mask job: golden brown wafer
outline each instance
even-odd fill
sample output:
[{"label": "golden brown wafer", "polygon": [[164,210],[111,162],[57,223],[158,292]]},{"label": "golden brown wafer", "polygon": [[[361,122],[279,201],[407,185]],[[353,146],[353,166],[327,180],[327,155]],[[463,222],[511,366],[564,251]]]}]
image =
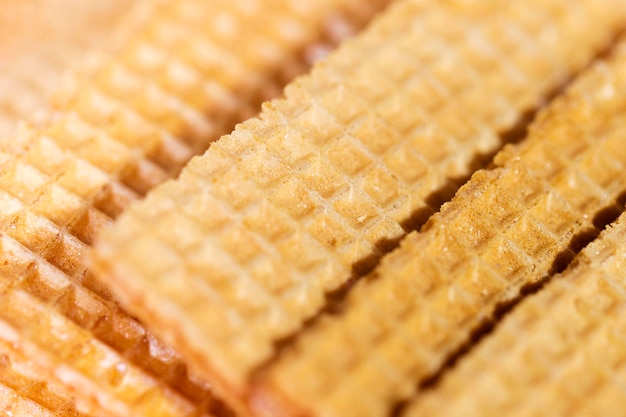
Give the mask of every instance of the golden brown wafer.
[{"label": "golden brown wafer", "polygon": [[37,403],[29,399],[1,383],[0,384],[0,412],[4,413],[4,415],[15,417],[56,417],[53,411],[49,410]]},{"label": "golden brown wafer", "polygon": [[32,113],[46,106],[46,97],[61,80],[64,72],[80,62],[90,50],[104,48],[110,41],[110,34],[120,21],[122,16],[130,10],[136,0],[87,1],[77,0],[17,0],[13,1],[3,1],[0,10],[0,136],[10,132],[19,120],[30,117]]},{"label": "golden brown wafer", "polygon": [[80,403],[76,404],[74,393],[53,381],[37,366],[37,362],[41,361],[42,357],[32,358],[24,355],[18,340],[12,338],[14,332],[4,321],[0,320],[0,331],[2,335],[0,339],[0,411],[0,415],[14,417],[21,416],[82,417],[102,415],[103,409],[97,406],[88,397],[82,396],[78,399]]},{"label": "golden brown wafer", "polygon": [[[287,79],[304,69],[315,56],[364,24],[386,1],[330,0],[308,3],[278,0],[261,3],[247,1],[211,2],[196,0],[174,0],[143,3],[133,12],[132,25],[126,22],[114,48],[94,59],[76,75],[68,77],[55,96],[54,112],[41,127],[22,129],[0,143],[0,235],[4,243],[1,253],[5,275],[16,282],[27,279],[31,267],[38,270],[34,285],[23,288],[25,294],[33,297],[33,303],[51,291],[55,296],[51,311],[41,306],[43,316],[57,314],[57,320],[66,320],[87,344],[112,347],[140,377],[156,387],[153,395],[166,411],[181,414],[178,396],[158,392],[163,384],[152,381],[154,375],[203,411],[220,412],[220,407],[207,392],[208,387],[189,376],[179,355],[164,345],[110,301],[108,292],[92,278],[83,257],[95,234],[128,204],[155,184],[175,174],[193,153],[202,150],[223,131],[231,129],[233,122],[250,113],[261,100],[276,93]],[[34,329],[23,323],[15,328],[21,337],[43,349],[40,338],[54,330],[46,323]],[[68,293],[57,293],[45,287],[49,280],[76,287]],[[63,359],[65,348],[61,343],[54,352],[57,363]],[[98,362],[93,362],[88,378],[99,372]],[[150,407],[133,405],[135,413],[150,411]],[[37,293],[42,285],[46,294]]]},{"label": "golden brown wafer", "polygon": [[[177,388],[184,392],[187,387],[175,387],[172,380],[185,383],[184,375],[151,375],[137,365],[138,359],[132,356],[148,353],[155,362],[162,361],[161,368],[169,366],[176,370],[178,360],[175,353],[164,348],[159,352],[144,352],[140,350],[142,343],[149,344],[156,350],[159,346],[155,341],[136,340],[150,336],[140,326],[122,313],[112,304],[92,294],[26,250],[6,235],[0,235],[1,263],[6,266],[0,271],[0,321],[13,330],[0,332],[0,340],[23,349],[22,356],[46,361],[39,367],[48,370],[50,380],[64,384],[80,398],[94,398],[96,410],[103,410],[111,415],[126,416],[155,415],[168,416],[192,416],[205,415],[210,406],[201,400],[192,404],[193,398],[185,398],[174,390]],[[126,341],[115,335],[123,331],[128,332]]]},{"label": "golden brown wafer", "polygon": [[620,416],[626,404],[624,385],[626,381],[626,341],[624,334],[626,323],[626,213],[612,227],[606,230],[577,257],[573,266],[564,273],[556,277],[538,294],[529,297],[498,325],[495,331],[445,376],[438,386],[415,400],[403,415],[408,416],[458,415],[469,416]]},{"label": "golden brown wafer", "polygon": [[608,63],[600,64],[579,78],[569,90],[546,109],[531,126],[527,139],[518,146],[509,146],[496,156],[494,169],[478,171],[424,228],[421,233],[410,234],[398,249],[385,258],[374,273],[354,287],[338,315],[322,317],[259,378],[255,402],[260,409],[271,410],[267,415],[288,415],[280,401],[308,415],[341,416],[363,416],[386,415],[398,404],[414,395],[419,385],[438,372],[448,359],[462,348],[483,324],[493,319],[499,307],[517,298],[522,290],[541,281],[563,265],[596,232],[608,210],[622,209],[616,201],[626,190],[626,155],[623,151],[626,140],[623,123],[626,112],[626,49],[622,47]]},{"label": "golden brown wafer", "polygon": [[[366,31],[285,91],[288,98],[267,104],[260,118],[249,120],[212,146],[206,155],[191,162],[177,181],[166,183],[121,218],[99,246],[95,262],[105,280],[112,282],[119,297],[138,315],[183,352],[212,381],[223,397],[244,395],[251,371],[275,354],[274,342],[295,332],[324,306],[324,295],[344,284],[359,267],[386,250],[409,229],[438,207],[437,201],[455,188],[448,182],[469,173],[477,153],[493,151],[501,144],[498,135],[519,122],[522,113],[537,106],[548,94],[610,41],[626,18],[622,2],[584,1],[566,9],[560,1],[532,1],[532,6],[500,1],[470,2],[401,1]],[[300,374],[293,382],[294,388],[316,378]],[[579,24],[594,28],[581,34]]]}]

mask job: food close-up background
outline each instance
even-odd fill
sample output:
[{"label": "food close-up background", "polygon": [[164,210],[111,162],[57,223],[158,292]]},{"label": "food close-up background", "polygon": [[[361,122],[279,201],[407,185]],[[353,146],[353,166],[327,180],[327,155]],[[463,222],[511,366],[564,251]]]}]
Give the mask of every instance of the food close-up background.
[{"label": "food close-up background", "polygon": [[626,408],[626,60],[626,3],[622,0],[316,0],[0,0],[0,416],[194,417],[621,416]]}]

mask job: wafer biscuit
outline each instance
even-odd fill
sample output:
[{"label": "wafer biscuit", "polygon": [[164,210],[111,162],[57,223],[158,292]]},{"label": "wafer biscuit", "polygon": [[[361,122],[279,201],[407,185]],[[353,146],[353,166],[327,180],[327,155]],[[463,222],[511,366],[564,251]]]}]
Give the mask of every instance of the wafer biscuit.
[{"label": "wafer biscuit", "polygon": [[555,278],[538,294],[529,297],[498,325],[495,331],[445,376],[438,386],[415,400],[403,415],[408,416],[452,415],[475,416],[592,416],[621,415],[626,403],[625,383],[626,343],[624,332],[626,324],[626,244],[626,216],[624,213],[612,228],[605,230],[599,238],[582,251],[568,270]]},{"label": "wafer biscuit", "polygon": [[499,308],[517,298],[523,289],[538,283],[567,263],[588,239],[594,236],[608,210],[622,210],[617,200],[626,190],[626,154],[622,151],[626,138],[623,128],[626,105],[622,92],[626,90],[626,49],[620,48],[608,63],[599,64],[579,78],[570,89],[544,110],[530,128],[528,138],[518,146],[509,145],[495,157],[493,169],[478,171],[421,231],[407,236],[400,248],[385,258],[374,273],[354,287],[338,315],[321,318],[261,376],[255,400],[260,408],[269,408],[268,415],[289,415],[289,405],[308,415],[341,416],[365,416],[386,415],[400,402],[414,395],[419,385],[438,372],[448,359],[469,341],[472,334],[493,318]]},{"label": "wafer biscuit", "polygon": [[29,399],[8,387],[0,383],[0,412],[13,417],[56,417],[53,411],[49,410],[37,403]]},{"label": "wafer biscuit", "polygon": [[[84,254],[98,232],[130,202],[146,192],[151,186],[175,174],[193,153],[203,150],[221,131],[233,127],[229,124],[253,111],[255,105],[269,95],[275,94],[286,80],[305,68],[321,48],[330,47],[359,27],[386,1],[339,0],[310,3],[273,1],[262,4],[246,1],[222,3],[188,0],[144,2],[133,14],[133,24],[124,23],[125,36],[119,36],[119,43],[67,79],[54,95],[53,112],[42,126],[21,129],[0,142],[0,233],[4,274],[15,282],[34,280],[19,291],[40,309],[42,317],[52,316],[77,335],[84,344],[118,356],[128,369],[132,368],[144,390],[172,414],[219,412],[222,408],[207,392],[208,387],[189,375],[179,355],[158,340],[109,300],[109,293],[88,272]],[[52,324],[45,320],[41,326],[20,321],[14,330],[26,341],[43,349],[43,338],[55,336]],[[100,362],[85,360],[90,365],[80,369],[97,385],[97,373],[107,371]],[[55,365],[66,361],[67,349],[61,342],[51,354]],[[134,414],[153,412],[146,404],[127,404]],[[194,402],[196,411],[179,404]],[[116,386],[103,387],[104,392],[115,392]],[[167,393],[176,389],[185,399]],[[273,25],[259,26],[258,21],[271,21]],[[233,42],[243,42],[242,48],[233,48]],[[21,311],[13,311],[18,319]]]},{"label": "wafer biscuit", "polygon": [[81,405],[76,404],[72,393],[64,387],[54,383],[34,364],[39,358],[35,359],[21,356],[19,351],[15,349],[15,344],[6,342],[6,335],[13,331],[0,320],[0,328],[4,336],[0,342],[0,412],[4,416],[16,417],[21,416],[32,417],[30,416],[80,417],[95,416],[103,410],[98,408],[85,397],[80,397]]},{"label": "wafer biscuit", "polygon": [[[103,300],[71,281],[59,271],[42,261],[6,235],[0,235],[0,264],[5,265],[0,272],[0,321],[4,326],[0,334],[0,341],[22,350],[22,357],[44,360],[38,366],[48,371],[48,380],[67,385],[80,398],[94,398],[94,408],[118,416],[197,416],[206,414],[211,405],[199,401],[193,404],[191,398],[184,399],[175,389],[186,390],[184,386],[176,387],[176,383],[185,383],[184,375],[162,375],[160,381],[158,375],[150,375],[136,363],[142,364],[135,355],[148,353],[154,362],[162,361],[160,368],[181,366],[174,352],[148,352],[136,351],[143,345],[151,342],[138,340],[147,336],[140,326],[122,313],[110,302]],[[127,332],[126,341],[114,333]],[[154,348],[159,347],[155,341],[151,341]],[[149,370],[156,373],[159,366]]]},{"label": "wafer biscuit", "polygon": [[136,0],[89,1],[75,0],[18,0],[16,1],[4,1],[0,10],[0,135],[8,134],[19,120],[32,117],[32,113],[46,106],[46,99],[54,87],[61,81],[63,72],[76,65],[93,49],[103,48],[111,41],[110,34]]},{"label": "wafer biscuit", "polygon": [[[535,106],[602,47],[606,46],[624,21],[626,11],[622,2],[579,2],[567,8],[557,0],[520,4],[500,1],[458,2],[401,1],[354,41],[347,43],[309,75],[286,88],[286,99],[268,103],[259,119],[251,119],[213,145],[206,155],[191,162],[177,181],[164,184],[120,218],[98,247],[95,262],[105,281],[109,281],[127,306],[183,352],[213,383],[224,397],[244,396],[250,372],[275,354],[274,342],[295,332],[324,306],[324,296],[372,265],[369,261],[393,247],[393,242],[431,213],[455,188],[451,179],[469,174],[476,154],[495,150],[501,143],[497,135],[517,124],[523,112]],[[296,387],[316,379],[319,369],[286,382]],[[578,26],[583,23],[592,29],[582,34]],[[322,406],[326,403],[318,397],[313,402]]]}]

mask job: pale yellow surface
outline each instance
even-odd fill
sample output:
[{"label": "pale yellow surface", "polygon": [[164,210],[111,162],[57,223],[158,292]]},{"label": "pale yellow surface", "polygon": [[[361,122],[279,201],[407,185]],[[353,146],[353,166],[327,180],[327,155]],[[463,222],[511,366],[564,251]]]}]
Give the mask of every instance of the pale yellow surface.
[{"label": "pale yellow surface", "polygon": [[407,417],[455,415],[472,416],[621,416],[626,399],[624,388],[626,381],[626,273],[626,215],[623,214],[617,223],[607,230],[578,256],[575,266],[555,277],[545,289],[525,301],[499,324],[495,332],[479,345],[450,372],[436,389],[415,400],[403,415]]},{"label": "pale yellow surface", "polygon": [[[177,181],[166,183],[120,218],[101,243],[96,259],[99,271],[129,308],[174,345],[224,393],[245,394],[251,372],[275,354],[274,342],[299,331],[303,321],[317,313],[325,305],[324,294],[341,286],[352,276],[352,268],[389,250],[411,225],[434,209],[456,189],[450,179],[471,174],[476,154],[492,151],[502,144],[498,135],[516,124],[524,111],[533,109],[603,47],[607,47],[626,19],[626,5],[620,1],[581,1],[565,5],[560,1],[507,2],[494,0],[481,2],[401,0],[356,39],[346,43],[308,75],[286,89],[286,99],[267,104],[259,119],[248,120],[189,164]],[[378,360],[377,353],[341,348],[343,342],[378,350],[376,331],[369,332],[370,323],[393,316],[383,329],[405,331],[395,318],[405,308],[420,311],[441,298],[441,307],[448,304],[442,281],[441,290],[416,304],[411,288],[395,310],[386,303],[397,303],[382,290],[379,300],[366,296],[362,287],[354,294],[367,315],[365,321],[342,316],[334,321],[353,327],[360,342],[352,344],[350,332],[311,330],[294,349],[303,358],[291,366],[291,353],[269,378],[298,403],[323,415],[368,416],[387,410],[394,398],[406,397],[421,373],[410,359],[404,363],[404,341],[390,338],[392,358]],[[396,281],[393,273],[403,274],[399,267],[378,283],[400,286],[414,276],[409,270]],[[489,242],[495,252],[502,241],[503,261],[510,260],[513,274],[516,258],[506,258],[508,239],[503,233]],[[506,169],[482,177],[503,176],[504,188],[518,186]],[[357,373],[352,372],[350,359],[374,358]],[[513,234],[526,225],[534,233],[536,225],[530,216],[510,229]],[[457,304],[445,319],[459,319],[469,312]],[[485,190],[486,207],[500,203],[495,190]],[[430,373],[446,356],[443,348],[427,367]],[[616,143],[608,139],[588,151],[593,155]],[[441,255],[446,242],[439,239],[427,253]],[[537,234],[548,241],[557,240],[540,226]],[[395,372],[382,371],[388,360],[400,367]],[[506,281],[495,277],[494,292]],[[369,309],[378,304],[393,311]],[[540,189],[548,187],[544,180],[536,180]],[[563,173],[564,188],[571,180]],[[458,331],[459,341],[467,335]]]},{"label": "pale yellow surface", "polygon": [[111,34],[126,14],[138,0],[110,0],[102,1],[66,0],[1,0],[0,5],[0,136],[4,136],[11,132],[21,119],[36,119],[48,109],[47,97],[61,81],[65,72],[80,64],[92,51],[107,47],[112,41]]},{"label": "pale yellow surface", "polygon": [[[258,402],[276,395],[316,416],[370,416],[387,415],[395,405],[415,395],[419,385],[437,372],[451,355],[461,348],[484,322],[492,319],[498,307],[519,296],[520,290],[543,279],[576,251],[579,237],[593,232],[599,221],[596,217],[605,210],[622,210],[617,201],[626,192],[626,134],[623,128],[626,106],[626,48],[609,61],[599,64],[576,80],[571,88],[546,108],[531,126],[528,137],[518,146],[509,146],[495,157],[493,169],[476,172],[441,212],[432,217],[421,232],[409,235],[398,250],[389,255],[373,273],[353,288],[340,314],[325,317],[310,328],[260,377]],[[520,332],[520,341],[529,336]]]},{"label": "pale yellow surface", "polygon": [[[341,39],[361,28],[386,1],[330,0],[307,2],[285,0],[251,1],[160,0],[140,3],[112,35],[116,42],[101,49],[93,48],[91,58],[64,76],[62,82],[44,81],[53,97],[45,117],[32,126],[20,128],[0,140],[0,272],[3,282],[1,318],[14,328],[20,343],[47,357],[50,368],[62,366],[85,383],[75,385],[89,387],[103,396],[102,409],[121,415],[116,403],[133,415],[203,415],[223,408],[209,392],[209,387],[189,372],[179,354],[154,336],[114,302],[105,286],[96,281],[87,266],[86,253],[100,230],[154,185],[175,175],[193,154],[204,151],[211,141],[233,128],[235,122],[257,112],[262,100],[277,95],[284,84]],[[69,384],[56,372],[50,371],[50,379],[62,384]]]}]

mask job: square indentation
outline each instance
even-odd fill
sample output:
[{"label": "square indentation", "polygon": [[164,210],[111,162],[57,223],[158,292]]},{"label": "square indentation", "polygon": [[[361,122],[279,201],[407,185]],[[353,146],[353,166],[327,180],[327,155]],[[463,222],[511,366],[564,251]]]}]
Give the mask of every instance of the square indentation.
[{"label": "square indentation", "polygon": [[341,87],[343,88],[334,88],[322,96],[320,103],[336,115],[338,121],[346,125],[358,117],[367,113],[368,109],[367,103],[362,100],[361,97],[346,86]]},{"label": "square indentation", "polygon": [[369,112],[362,118],[351,125],[349,129],[350,135],[361,142],[361,143],[376,155],[381,155],[392,146],[400,141],[401,137],[396,130],[389,126],[376,115]]},{"label": "square indentation", "polygon": [[275,241],[294,232],[293,220],[285,213],[270,202],[263,200],[248,212],[244,220],[244,224],[254,231],[260,234],[270,241]]},{"label": "square indentation", "polygon": [[499,274],[508,282],[513,283],[521,275],[522,271],[533,266],[528,261],[529,258],[518,248],[514,246],[509,240],[502,236],[498,236],[490,241],[484,248],[482,258],[495,272]]},{"label": "square indentation", "polygon": [[314,216],[308,228],[308,230],[317,241],[331,250],[334,251],[342,247],[352,241],[354,237],[353,233],[342,224],[338,215],[334,215],[330,212],[325,213],[322,211]]},{"label": "square indentation", "polygon": [[450,230],[452,230],[460,244],[470,249],[474,249],[480,247],[488,242],[495,234],[494,227],[478,213],[470,213],[470,216],[458,216],[450,225]]},{"label": "square indentation", "polygon": [[318,264],[324,262],[325,254],[319,243],[315,241],[303,234],[299,233],[295,233],[277,244],[277,248],[284,260],[291,265],[301,271],[306,271],[312,268]]},{"label": "square indentation", "polygon": [[575,225],[579,218],[578,213],[573,210],[568,202],[558,193],[554,190],[551,190],[539,197],[536,204],[529,211],[529,215],[541,220],[544,225],[556,236],[562,236]]},{"label": "square indentation", "polygon": [[505,236],[512,241],[515,241],[517,245],[538,262],[541,254],[547,251],[552,250],[557,242],[555,236],[531,215],[526,214],[518,222],[506,231]]},{"label": "square indentation", "polygon": [[404,144],[393,149],[384,156],[384,161],[390,172],[408,183],[413,183],[417,181],[427,173],[429,165],[423,157],[415,152],[409,144]]},{"label": "square indentation", "polygon": [[103,228],[111,223],[111,219],[103,213],[98,210],[88,206],[68,227],[68,231],[87,245],[92,245],[95,241],[95,239]]},{"label": "square indentation", "polygon": [[354,228],[359,229],[365,225],[373,218],[380,215],[378,208],[370,201],[366,194],[354,187],[353,187],[337,196],[333,203],[333,206],[337,212],[345,218]]},{"label": "square indentation", "polygon": [[420,106],[412,101],[410,97],[402,94],[392,94],[387,97],[383,98],[374,108],[377,116],[395,131],[401,137],[407,131],[418,126],[420,126],[428,122],[432,116],[428,114]]},{"label": "square indentation", "polygon": [[282,261],[268,256],[266,256],[254,263],[251,268],[251,275],[254,280],[271,294],[278,295],[290,288],[294,285],[294,280],[289,269]]},{"label": "square indentation", "polygon": [[345,127],[338,123],[332,114],[319,104],[313,103],[308,108],[292,120],[291,124],[301,135],[305,137],[313,144],[320,147],[328,143],[337,137],[343,131]]},{"label": "square indentation", "polygon": [[586,214],[591,215],[604,201],[604,196],[600,192],[602,191],[585,176],[582,172],[572,169],[568,169],[556,178],[553,184],[554,187],[566,201],[568,201],[571,207],[579,212],[579,214]]},{"label": "square indentation", "polygon": [[231,227],[229,228],[225,228],[218,238],[221,247],[240,263],[244,265],[265,252],[258,242],[258,237],[252,232],[243,227]]},{"label": "square indentation", "polygon": [[347,180],[338,172],[327,158],[318,154],[307,161],[307,165],[302,170],[302,179],[308,189],[318,193],[322,197],[326,199],[343,187],[347,186]]},{"label": "square indentation", "polygon": [[74,219],[85,208],[86,204],[83,200],[56,184],[50,184],[41,194],[37,201],[32,205],[32,210],[48,219],[60,227],[64,227]]},{"label": "square indentation", "polygon": [[88,201],[103,190],[102,189],[112,182],[109,176],[101,170],[86,161],[79,159],[75,159],[68,162],[63,169],[63,173],[58,177],[57,182],[62,187]]},{"label": "square indentation", "polygon": [[273,126],[272,131],[264,132],[267,149],[281,159],[287,164],[292,165],[308,157],[315,152],[315,147],[301,134],[295,129],[289,126],[281,125]]},{"label": "square indentation", "polygon": [[293,175],[289,179],[273,188],[271,192],[270,198],[277,206],[281,207],[289,213],[293,218],[297,220],[309,214],[315,209],[317,205],[311,197],[309,189]]},{"label": "square indentation", "polygon": [[506,287],[506,282],[488,266],[483,263],[478,256],[472,258],[466,264],[456,281],[459,286],[468,293],[472,294],[477,298],[486,302],[498,296]]},{"label": "square indentation", "polygon": [[26,204],[29,204],[36,199],[50,180],[50,178],[37,169],[29,165],[18,162],[14,162],[0,177],[0,183],[3,189]]},{"label": "square indentation", "polygon": [[327,147],[327,155],[332,164],[340,171],[348,175],[352,176],[365,169],[368,165],[372,164],[372,160],[364,151],[361,144],[357,142],[357,140],[348,136],[342,136]]},{"label": "square indentation", "polygon": [[362,186],[364,190],[379,206],[384,207],[397,197],[400,192],[399,182],[397,178],[382,166],[376,165],[364,176]]}]

